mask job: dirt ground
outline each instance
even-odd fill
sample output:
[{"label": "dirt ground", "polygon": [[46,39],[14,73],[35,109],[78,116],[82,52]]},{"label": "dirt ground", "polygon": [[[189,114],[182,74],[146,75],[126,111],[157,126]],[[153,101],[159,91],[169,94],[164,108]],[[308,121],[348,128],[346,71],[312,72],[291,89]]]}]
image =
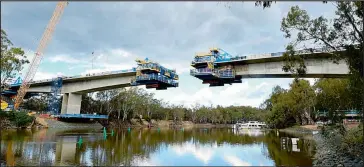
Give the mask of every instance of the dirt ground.
[{"label": "dirt ground", "polygon": [[308,129],[313,130],[318,130],[318,126],[316,125],[304,125],[300,127]]},{"label": "dirt ground", "polygon": [[[312,130],[319,130],[317,125],[303,125],[305,126],[300,126],[300,127]],[[356,127],[360,124],[358,123],[353,123],[349,124],[345,124],[345,128],[347,129],[351,129]]]},{"label": "dirt ground", "polygon": [[351,129],[356,127],[359,126],[360,123],[353,123],[349,124],[346,124],[345,127],[347,129]]}]

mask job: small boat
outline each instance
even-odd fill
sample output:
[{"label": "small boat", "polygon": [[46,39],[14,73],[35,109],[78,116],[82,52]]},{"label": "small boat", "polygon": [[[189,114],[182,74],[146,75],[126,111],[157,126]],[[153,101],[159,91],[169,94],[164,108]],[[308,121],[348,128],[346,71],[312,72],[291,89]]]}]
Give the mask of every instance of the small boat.
[{"label": "small boat", "polygon": [[267,124],[256,121],[250,121],[247,123],[239,123],[235,124],[235,127],[238,129],[260,129],[266,126],[266,125]]}]

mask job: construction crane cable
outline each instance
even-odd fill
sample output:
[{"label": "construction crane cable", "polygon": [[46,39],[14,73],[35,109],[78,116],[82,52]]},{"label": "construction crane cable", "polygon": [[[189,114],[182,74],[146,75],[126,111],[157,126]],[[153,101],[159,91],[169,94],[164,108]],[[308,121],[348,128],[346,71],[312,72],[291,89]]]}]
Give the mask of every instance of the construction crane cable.
[{"label": "construction crane cable", "polygon": [[50,20],[44,32],[40,41],[34,57],[25,76],[19,89],[16,97],[15,102],[14,109],[17,109],[23,100],[24,97],[30,85],[29,83],[32,81],[36,73],[38,67],[42,59],[42,55],[50,41],[57,24],[64,11],[64,8],[67,6],[68,2],[66,1],[60,1],[62,2],[58,2],[56,7]]}]

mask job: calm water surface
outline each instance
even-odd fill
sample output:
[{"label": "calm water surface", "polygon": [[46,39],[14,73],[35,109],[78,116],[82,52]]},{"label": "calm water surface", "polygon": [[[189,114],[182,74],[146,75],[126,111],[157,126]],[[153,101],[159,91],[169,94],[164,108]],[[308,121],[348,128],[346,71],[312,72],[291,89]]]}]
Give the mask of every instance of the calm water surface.
[{"label": "calm water surface", "polygon": [[[1,144],[0,161],[1,165],[27,165],[42,166],[59,165],[63,166],[68,165],[108,166],[125,165],[160,165],[164,166],[183,165],[196,165],[200,166],[209,165],[214,165],[225,166],[229,165],[238,166],[270,166],[274,165],[305,166],[311,166],[314,146],[312,140],[306,140],[286,134],[272,131],[246,130],[235,131],[232,129],[189,129],[179,130],[168,129],[164,130],[152,129],[115,130],[112,134],[109,129],[105,138],[102,130],[69,130],[43,129],[41,130],[15,130],[1,131]],[[297,144],[292,144],[292,138],[298,138]]]}]

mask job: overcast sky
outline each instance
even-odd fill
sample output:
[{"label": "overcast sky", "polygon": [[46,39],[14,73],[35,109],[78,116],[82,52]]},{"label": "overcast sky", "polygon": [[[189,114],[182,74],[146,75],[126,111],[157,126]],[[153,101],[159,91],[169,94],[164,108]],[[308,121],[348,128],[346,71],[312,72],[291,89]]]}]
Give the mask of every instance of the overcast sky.
[{"label": "overcast sky", "polygon": [[[334,13],[333,5],[320,2],[277,2],[270,8],[264,9],[254,6],[254,2],[236,2],[230,3],[206,2],[76,2],[70,1],[57,27],[36,75],[36,80],[51,78],[59,74],[70,76],[92,72],[128,69],[136,66],[135,58],[148,58],[158,62],[167,67],[176,69],[180,76],[180,87],[161,91],[152,90],[158,99],[163,99],[172,103],[189,105],[196,102],[204,104],[223,105],[248,105],[258,107],[269,95],[273,87],[277,85],[287,88],[292,79],[244,79],[242,84],[237,84],[211,88],[189,75],[190,64],[196,52],[207,52],[210,47],[215,46],[222,48],[233,55],[240,54],[253,54],[283,51],[288,41],[280,30],[280,21],[287,13],[292,5],[297,5],[306,10],[313,18],[322,15],[332,17]],[[47,23],[52,14],[57,2],[1,2],[1,28],[6,31],[10,39],[15,45],[23,48],[31,58]],[[92,52],[94,52],[94,61],[92,70]]]}]

